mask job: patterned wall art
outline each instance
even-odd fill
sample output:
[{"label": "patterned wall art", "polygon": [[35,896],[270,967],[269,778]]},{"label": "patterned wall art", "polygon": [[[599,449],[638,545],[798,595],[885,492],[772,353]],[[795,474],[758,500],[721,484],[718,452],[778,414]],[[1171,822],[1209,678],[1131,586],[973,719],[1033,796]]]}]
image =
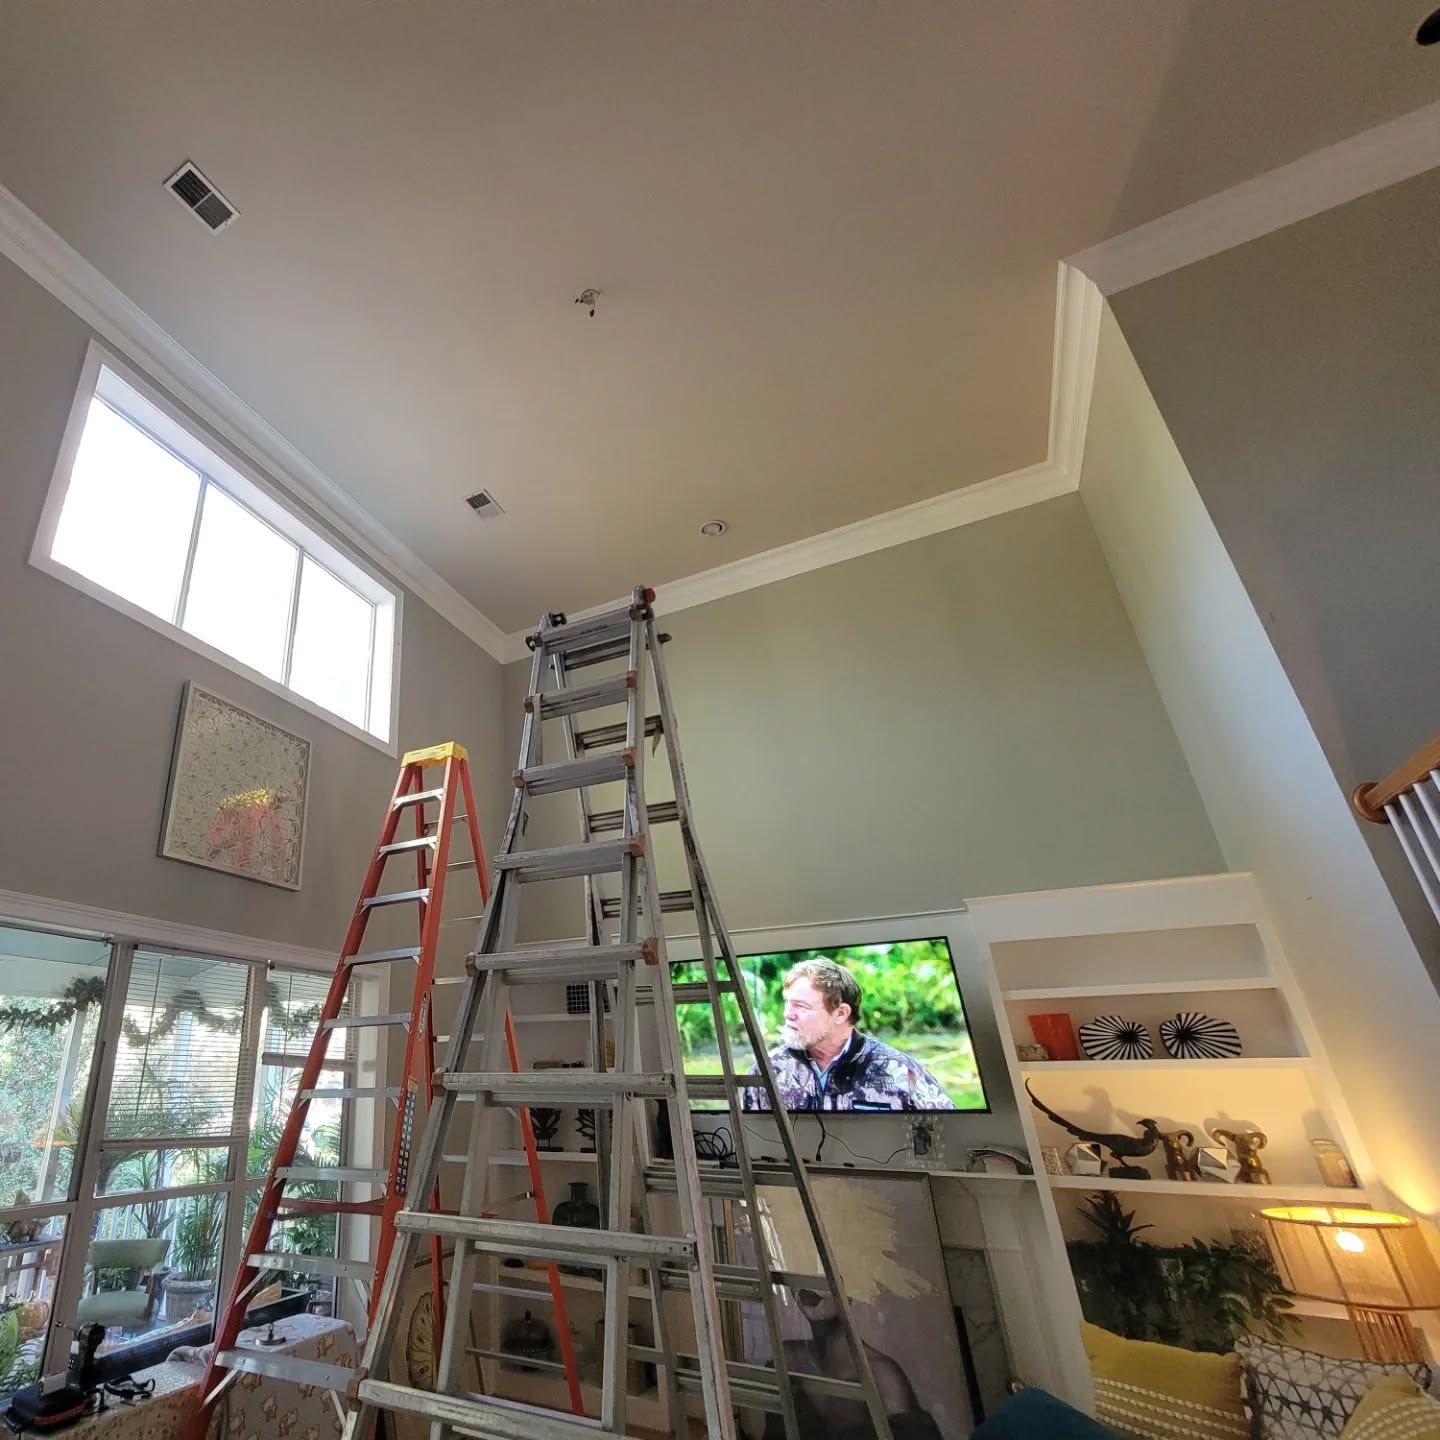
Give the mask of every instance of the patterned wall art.
[{"label": "patterned wall art", "polygon": [[300,889],[311,743],[187,681],[181,705],[160,844],[160,855],[293,890]]}]

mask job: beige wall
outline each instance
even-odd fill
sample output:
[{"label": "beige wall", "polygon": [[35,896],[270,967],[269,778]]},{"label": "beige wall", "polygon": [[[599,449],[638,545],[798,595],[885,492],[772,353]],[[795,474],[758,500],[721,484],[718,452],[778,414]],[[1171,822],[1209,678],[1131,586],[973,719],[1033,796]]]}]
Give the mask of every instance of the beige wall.
[{"label": "beige wall", "polygon": [[[31,566],[27,561],[90,334],[85,325],[10,263],[0,259],[0,645],[0,788],[6,812],[0,831],[0,888],[324,949],[339,948],[399,762]],[[156,853],[181,690],[190,678],[314,742],[303,890],[293,893],[159,858]],[[459,737],[477,750],[478,804],[490,835],[502,798],[494,759],[500,752],[500,667],[412,595],[405,596],[399,737],[402,747]]]},{"label": "beige wall", "polygon": [[1427,1215],[1440,1212],[1440,1158],[1435,1149],[1434,1096],[1440,1092],[1440,1000],[1347,807],[1347,803],[1273,646],[1116,324],[1107,313],[1103,324],[1080,490],[1220,839],[1228,868],[1254,872],[1378,1176],[1400,1199]]},{"label": "beige wall", "polygon": [[[663,617],[674,640],[667,650],[698,823],[729,923],[737,929],[950,908],[968,896],[1211,871],[1222,863],[1208,821],[1078,497],[1066,497]],[[531,934],[577,934],[581,911],[573,894],[535,921],[543,896],[525,895]],[[573,837],[573,803],[538,815],[531,842]],[[528,669],[507,666],[507,724],[513,755]],[[684,882],[672,852],[660,852],[666,888]]]},{"label": "beige wall", "polygon": [[[1440,628],[1432,620],[1440,574],[1440,305],[1436,240],[1440,232],[1440,170],[1436,170],[1121,294],[1114,310],[1201,496],[1343,789],[1381,777],[1440,731]],[[1391,835],[1368,825],[1364,832],[1439,980],[1440,935]]]}]

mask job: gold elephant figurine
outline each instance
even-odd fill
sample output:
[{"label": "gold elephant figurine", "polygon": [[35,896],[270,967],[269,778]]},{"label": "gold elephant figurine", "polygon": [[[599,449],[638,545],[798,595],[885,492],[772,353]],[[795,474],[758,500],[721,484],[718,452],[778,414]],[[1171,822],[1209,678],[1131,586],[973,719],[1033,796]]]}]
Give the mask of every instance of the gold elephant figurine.
[{"label": "gold elephant figurine", "polygon": [[1215,1129],[1210,1132],[1214,1138],[1232,1148],[1239,1168],[1235,1183],[1269,1185],[1271,1181],[1269,1174],[1260,1160],[1259,1152],[1269,1142],[1265,1132],[1253,1131],[1238,1132],[1225,1129]]}]

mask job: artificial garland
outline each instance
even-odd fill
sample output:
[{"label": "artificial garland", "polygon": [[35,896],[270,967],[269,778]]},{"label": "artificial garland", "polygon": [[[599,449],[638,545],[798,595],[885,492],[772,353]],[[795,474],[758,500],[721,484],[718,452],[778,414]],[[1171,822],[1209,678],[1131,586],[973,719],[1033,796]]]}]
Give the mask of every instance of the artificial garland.
[{"label": "artificial garland", "polygon": [[[155,1018],[147,1031],[128,1018],[122,1020],[122,1034],[132,1047],[141,1048],[163,1040],[172,1033],[183,1014],[190,1014],[204,1028],[229,1034],[238,1034],[244,1025],[244,1014],[228,1015],[210,1010],[201,994],[194,989],[179,992]],[[18,1027],[52,1031],[70,1023],[77,1014],[103,1002],[106,981],[99,978],[84,978],[70,983],[55,1003],[42,1010],[13,1004],[0,1006],[0,1034]],[[278,985],[267,985],[267,1006],[275,1023],[285,1035],[300,1034],[312,1028],[320,1019],[321,1005],[312,1005],[291,1010],[282,1003]]]}]

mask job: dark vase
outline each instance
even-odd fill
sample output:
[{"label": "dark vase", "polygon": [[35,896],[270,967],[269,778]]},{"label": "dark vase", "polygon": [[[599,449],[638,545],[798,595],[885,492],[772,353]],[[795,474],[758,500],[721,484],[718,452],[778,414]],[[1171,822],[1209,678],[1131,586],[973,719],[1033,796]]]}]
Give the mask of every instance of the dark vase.
[{"label": "dark vase", "polygon": [[[600,1224],[600,1209],[588,1196],[588,1186],[586,1182],[580,1181],[570,1183],[571,1198],[556,1206],[552,1216],[552,1224],[580,1228],[598,1228]],[[581,1267],[561,1265],[562,1270],[569,1274],[597,1276],[604,1272]]]}]

